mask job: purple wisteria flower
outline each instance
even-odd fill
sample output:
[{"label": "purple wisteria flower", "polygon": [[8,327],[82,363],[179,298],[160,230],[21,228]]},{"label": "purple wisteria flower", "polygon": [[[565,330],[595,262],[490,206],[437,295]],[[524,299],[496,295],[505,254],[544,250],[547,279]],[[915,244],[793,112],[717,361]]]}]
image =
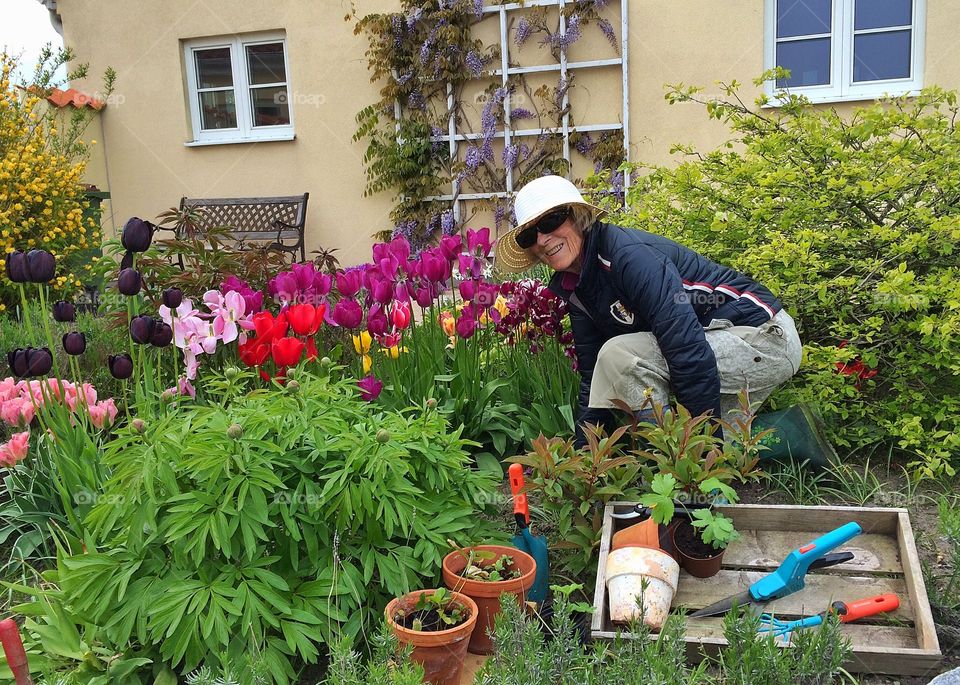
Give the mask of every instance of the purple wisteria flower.
[{"label": "purple wisteria flower", "polygon": [[521,17],[517,25],[515,33],[515,42],[517,46],[522,46],[530,36],[532,31],[532,27],[525,17]]},{"label": "purple wisteria flower", "polygon": [[484,4],[484,0],[474,0],[473,5],[473,11],[476,17],[482,16]]},{"label": "purple wisteria flower", "polygon": [[502,160],[505,168],[511,169],[516,166],[519,153],[519,147],[515,144],[511,144],[504,147],[502,154]]},{"label": "purple wisteria flower", "polygon": [[470,145],[468,146],[465,158],[465,163],[468,170],[475,172],[479,167],[482,162],[482,159],[480,149],[475,145]]},{"label": "purple wisteria flower", "polygon": [[607,19],[600,18],[597,23],[599,28],[612,46],[619,52],[619,47],[617,43],[617,38],[613,26]]},{"label": "purple wisteria flower", "polygon": [[494,213],[495,227],[498,234],[501,229],[506,212],[506,207],[502,204],[497,204]]},{"label": "purple wisteria flower", "polygon": [[424,110],[426,107],[426,102],[423,96],[419,90],[414,90],[408,95],[407,104],[410,108],[418,110]]},{"label": "purple wisteria flower", "polygon": [[407,29],[412,31],[415,25],[420,19],[423,13],[423,9],[420,7],[416,7],[406,18],[406,23]]},{"label": "purple wisteria flower", "polygon": [[471,74],[475,78],[479,78],[483,72],[484,68],[484,59],[474,51],[472,50],[467,53],[465,60],[465,64]]},{"label": "purple wisteria flower", "polygon": [[574,148],[582,155],[587,156],[593,151],[596,146],[596,142],[588,133],[584,133],[579,138]]},{"label": "purple wisteria flower", "polygon": [[448,209],[442,213],[440,223],[443,235],[448,236],[453,234],[455,228],[454,215],[452,210]]},{"label": "purple wisteria flower", "polygon": [[510,113],[511,120],[533,119],[535,116],[531,111],[525,108],[519,107],[513,109]]}]

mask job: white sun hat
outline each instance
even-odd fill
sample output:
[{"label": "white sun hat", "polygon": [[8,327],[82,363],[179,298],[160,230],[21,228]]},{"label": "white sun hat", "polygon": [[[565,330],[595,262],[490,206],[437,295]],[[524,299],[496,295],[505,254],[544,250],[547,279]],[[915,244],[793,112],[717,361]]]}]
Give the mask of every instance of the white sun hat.
[{"label": "white sun hat", "polygon": [[514,200],[514,211],[517,222],[516,227],[499,237],[496,246],[496,264],[499,269],[506,272],[520,272],[527,269],[538,261],[529,251],[522,248],[516,242],[517,234],[555,208],[565,206],[580,205],[594,212],[594,220],[603,214],[603,210],[585,201],[577,187],[570,181],[560,176],[548,175],[531,181],[518,191]]}]

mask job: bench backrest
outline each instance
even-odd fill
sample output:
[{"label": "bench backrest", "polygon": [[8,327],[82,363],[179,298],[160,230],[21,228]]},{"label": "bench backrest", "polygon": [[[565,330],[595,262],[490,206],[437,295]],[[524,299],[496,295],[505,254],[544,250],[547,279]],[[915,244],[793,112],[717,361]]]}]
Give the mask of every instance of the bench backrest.
[{"label": "bench backrest", "polygon": [[[180,207],[195,207],[203,210],[197,227],[201,232],[218,227],[231,227],[234,237],[256,240],[299,238],[303,231],[308,193],[300,196],[230,198],[182,198]],[[277,222],[287,225],[281,229]]]}]

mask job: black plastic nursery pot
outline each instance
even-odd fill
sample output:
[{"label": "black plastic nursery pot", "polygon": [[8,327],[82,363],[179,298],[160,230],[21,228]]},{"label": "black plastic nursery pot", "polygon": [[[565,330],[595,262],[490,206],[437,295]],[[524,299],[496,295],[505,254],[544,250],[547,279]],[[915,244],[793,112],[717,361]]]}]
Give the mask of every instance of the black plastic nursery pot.
[{"label": "black plastic nursery pot", "polygon": [[[701,542],[699,534],[687,518],[681,518],[671,529],[671,542],[677,553],[677,560],[683,569],[692,576],[699,578],[708,578],[717,574],[721,569],[723,556],[725,549],[716,552],[710,547]],[[711,554],[703,554],[707,550],[714,552]]]}]

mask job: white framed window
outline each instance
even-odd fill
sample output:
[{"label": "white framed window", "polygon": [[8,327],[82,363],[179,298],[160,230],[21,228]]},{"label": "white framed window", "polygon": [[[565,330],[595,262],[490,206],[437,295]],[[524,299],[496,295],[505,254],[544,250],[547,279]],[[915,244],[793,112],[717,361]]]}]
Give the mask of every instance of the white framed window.
[{"label": "white framed window", "polygon": [[765,66],[769,69],[779,66],[789,70],[791,77],[767,85],[769,95],[780,89],[807,96],[813,102],[874,99],[886,95],[914,94],[922,88],[926,0],[765,0]]},{"label": "white framed window", "polygon": [[193,39],[184,42],[184,59],[189,105],[194,138],[187,146],[294,139],[294,129],[290,94],[289,67],[286,39],[282,32],[218,38]]}]

